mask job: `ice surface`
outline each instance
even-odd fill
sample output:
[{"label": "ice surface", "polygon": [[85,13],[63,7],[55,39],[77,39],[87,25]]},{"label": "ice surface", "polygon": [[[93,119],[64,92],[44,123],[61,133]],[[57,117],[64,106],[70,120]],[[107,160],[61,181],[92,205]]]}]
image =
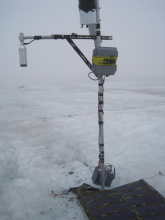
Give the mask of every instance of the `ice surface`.
[{"label": "ice surface", "polygon": [[[10,219],[14,220],[39,219],[46,220],[50,219],[54,220],[73,219],[84,220],[83,215],[75,200],[71,201],[58,197],[53,197],[51,190],[55,193],[70,197],[75,196],[72,194],[65,195],[65,192],[71,187],[78,186],[85,182],[96,187],[91,180],[90,166],[96,166],[98,161],[98,144],[97,99],[97,83],[90,81],[87,83],[76,82],[68,83],[40,85],[20,85],[10,86],[0,85],[0,220],[6,220]],[[105,111],[104,118],[105,122],[104,126],[105,146],[105,161],[114,165],[116,169],[116,177],[111,186],[112,188],[138,180],[142,178],[150,177],[161,172],[165,175],[165,82],[159,81],[153,81],[119,82],[111,81],[109,77],[105,83],[105,103],[104,107]],[[165,197],[165,176],[158,175],[152,178],[144,179]],[[72,170],[74,174],[69,174]]]}]

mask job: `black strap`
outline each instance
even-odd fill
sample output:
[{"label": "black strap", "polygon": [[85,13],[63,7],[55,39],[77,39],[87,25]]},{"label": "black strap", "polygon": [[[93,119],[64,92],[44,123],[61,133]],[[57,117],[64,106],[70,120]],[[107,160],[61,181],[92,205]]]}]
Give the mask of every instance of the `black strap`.
[{"label": "black strap", "polygon": [[103,113],[104,114],[103,110],[98,110],[98,111]]},{"label": "black strap", "polygon": [[96,25],[96,29],[100,29],[100,23],[99,23],[97,24]]},{"label": "black strap", "polygon": [[96,35],[99,36],[101,36],[101,32],[100,31],[96,31]]},{"label": "black strap", "polygon": [[34,40],[38,40],[41,39],[41,36],[34,36]]},{"label": "black strap", "polygon": [[101,151],[99,155],[99,161],[102,163],[104,163],[104,151]]}]

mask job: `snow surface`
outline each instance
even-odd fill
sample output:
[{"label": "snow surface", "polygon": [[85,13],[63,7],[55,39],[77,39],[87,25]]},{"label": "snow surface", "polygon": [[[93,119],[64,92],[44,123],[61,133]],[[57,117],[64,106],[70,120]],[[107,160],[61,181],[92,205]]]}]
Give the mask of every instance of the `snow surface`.
[{"label": "snow surface", "polygon": [[[58,197],[53,197],[52,192],[69,197],[74,197],[73,193],[65,194],[70,187],[75,187],[85,183],[98,187],[92,183],[91,177],[90,166],[97,166],[99,149],[98,148],[97,83],[90,81],[88,83],[78,82],[49,84],[45,85],[20,85],[10,86],[0,85],[0,220],[24,220],[29,219],[36,220],[40,219],[45,220],[53,220],[74,219],[83,220],[84,216],[77,204],[76,200],[70,201],[66,199]],[[113,164],[116,169],[116,178],[112,183],[111,188],[112,188],[148,177],[152,177],[160,172],[165,175],[165,82],[161,81],[142,81],[130,82],[112,81],[108,78],[105,83],[104,128],[105,144],[105,162]],[[145,180],[165,197],[165,176],[159,175]],[[72,170],[73,174],[69,174]]]}]

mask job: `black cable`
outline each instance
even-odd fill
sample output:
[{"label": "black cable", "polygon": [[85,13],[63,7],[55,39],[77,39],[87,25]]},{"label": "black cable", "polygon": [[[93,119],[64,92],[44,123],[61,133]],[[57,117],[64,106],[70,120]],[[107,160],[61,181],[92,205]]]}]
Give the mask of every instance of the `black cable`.
[{"label": "black cable", "polygon": [[37,39],[34,39],[28,43],[24,43],[24,45],[27,45],[31,43],[35,40]]},{"label": "black cable", "polygon": [[103,82],[102,84],[104,84],[105,80],[105,75],[103,80],[103,76],[101,77]]},{"label": "black cable", "polygon": [[115,174],[115,168],[112,164],[111,166],[113,166],[114,170],[114,176]]},{"label": "black cable", "polygon": [[[100,78],[94,79],[90,77],[90,74],[94,72],[90,72],[89,74],[88,72],[88,76],[91,80],[96,81],[102,78],[102,75]],[[97,76],[96,75],[96,77],[97,77]]]},{"label": "black cable", "polygon": [[[96,79],[91,78],[90,75],[90,74],[94,72],[90,72],[89,74],[88,72],[88,76],[91,80],[95,81],[99,81],[98,80],[102,79],[103,83],[101,84],[104,84],[105,80],[105,76],[103,80],[103,76],[100,77]],[[95,74],[94,75],[97,77]]]}]

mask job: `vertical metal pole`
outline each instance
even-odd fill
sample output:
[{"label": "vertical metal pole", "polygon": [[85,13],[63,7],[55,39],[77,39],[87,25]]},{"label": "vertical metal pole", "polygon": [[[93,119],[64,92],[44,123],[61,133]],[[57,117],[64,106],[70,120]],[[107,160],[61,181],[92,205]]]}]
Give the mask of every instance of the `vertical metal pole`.
[{"label": "vertical metal pole", "polygon": [[[104,91],[103,84],[104,82],[102,78],[98,80],[98,114],[99,132],[99,139],[98,141],[100,153],[99,156],[99,161],[101,165],[101,190],[104,190],[105,183],[105,179],[104,162],[104,131],[103,122],[104,124],[103,116],[104,112],[103,111],[104,97],[103,95]],[[95,43],[95,47],[101,47],[101,40],[100,15],[99,0],[96,0],[97,5],[96,12],[97,19],[96,30],[96,35],[97,37]]]}]

